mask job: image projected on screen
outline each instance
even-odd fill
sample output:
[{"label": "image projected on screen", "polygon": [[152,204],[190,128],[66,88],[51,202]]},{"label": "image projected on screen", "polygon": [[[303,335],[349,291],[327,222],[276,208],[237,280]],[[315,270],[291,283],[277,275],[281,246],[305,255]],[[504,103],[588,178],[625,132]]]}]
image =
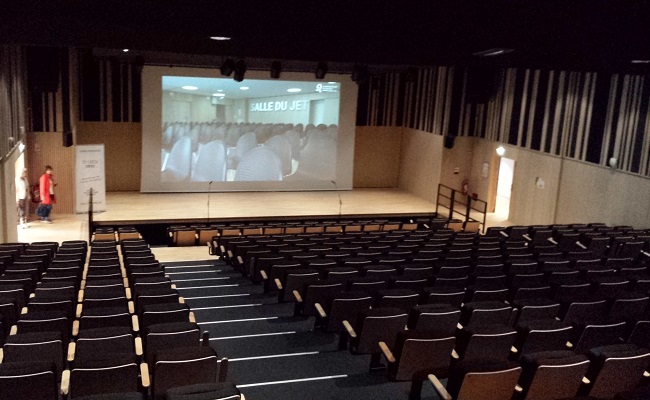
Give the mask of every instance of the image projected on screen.
[{"label": "image projected on screen", "polygon": [[340,93],[340,82],[277,81],[248,79],[242,83],[227,78],[207,78],[176,76],[162,76],[162,121],[161,182],[285,181],[290,180],[334,180],[336,175]]}]

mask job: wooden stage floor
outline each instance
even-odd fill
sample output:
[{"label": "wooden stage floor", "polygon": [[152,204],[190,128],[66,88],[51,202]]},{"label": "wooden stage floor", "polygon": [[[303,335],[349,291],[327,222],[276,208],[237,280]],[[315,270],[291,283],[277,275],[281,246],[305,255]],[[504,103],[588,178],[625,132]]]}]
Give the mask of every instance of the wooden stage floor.
[{"label": "wooden stage floor", "polygon": [[309,219],[339,216],[339,196],[342,203],[341,210],[341,217],[400,216],[431,216],[435,211],[435,204],[426,200],[397,189],[356,189],[351,191],[268,192],[244,192],[212,193],[209,197],[210,206],[208,214],[208,193],[168,193],[110,192],[106,196],[107,211],[94,214],[94,225],[105,225],[185,223],[205,223],[209,221],[246,220],[272,219],[283,220],[300,218]]}]

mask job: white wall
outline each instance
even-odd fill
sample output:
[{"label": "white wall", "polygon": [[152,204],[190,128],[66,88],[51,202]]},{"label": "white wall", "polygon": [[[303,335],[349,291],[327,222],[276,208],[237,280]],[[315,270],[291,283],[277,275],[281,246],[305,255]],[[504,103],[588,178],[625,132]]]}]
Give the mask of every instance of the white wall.
[{"label": "white wall", "polygon": [[435,134],[407,128],[403,128],[402,133],[400,166],[399,173],[399,188],[424,199],[435,203],[437,194],[438,186],[440,182],[443,162],[443,137]]}]

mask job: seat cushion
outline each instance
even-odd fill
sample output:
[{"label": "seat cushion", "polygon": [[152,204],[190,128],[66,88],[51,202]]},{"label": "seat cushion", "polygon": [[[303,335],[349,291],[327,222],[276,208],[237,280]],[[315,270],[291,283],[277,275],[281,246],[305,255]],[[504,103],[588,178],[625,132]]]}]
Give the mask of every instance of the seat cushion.
[{"label": "seat cushion", "polygon": [[166,400],[219,400],[223,399],[234,400],[239,398],[240,393],[233,382],[224,382],[222,383],[212,383],[200,384],[178,387],[167,390],[166,395]]}]

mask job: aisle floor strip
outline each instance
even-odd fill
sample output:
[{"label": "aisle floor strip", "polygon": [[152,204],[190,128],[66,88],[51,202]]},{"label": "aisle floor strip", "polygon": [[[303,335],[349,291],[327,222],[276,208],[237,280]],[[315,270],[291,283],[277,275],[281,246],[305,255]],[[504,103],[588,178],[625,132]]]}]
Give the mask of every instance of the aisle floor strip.
[{"label": "aisle floor strip", "polygon": [[[228,359],[228,362],[242,361],[257,360],[277,358],[292,357],[302,356],[309,355],[316,355],[321,353],[318,351],[313,351],[311,352],[290,353],[282,354],[276,354],[272,355],[258,356],[238,358],[234,358]],[[219,359],[218,362],[222,362]]]},{"label": "aisle floor strip", "polygon": [[248,293],[243,293],[239,294],[235,294],[219,295],[204,296],[188,297],[184,297],[185,300],[209,299],[216,298],[240,297],[246,296],[250,296],[250,294]]},{"label": "aisle floor strip", "polygon": [[296,379],[290,380],[276,381],[256,383],[240,385],[237,385],[237,388],[243,388],[259,386],[263,386],[283,384],[292,383],[304,382],[313,381],[334,379],[343,378],[347,378],[349,375],[333,375],[331,376],[327,376],[308,378]]},{"label": "aisle floor strip", "polygon": [[255,318],[237,319],[231,320],[209,321],[202,321],[199,323],[204,324],[221,324],[230,323],[251,322],[255,321],[274,320],[280,318],[276,316],[273,317],[261,317]]},{"label": "aisle floor strip", "polygon": [[235,305],[219,306],[201,307],[195,308],[191,308],[191,311],[204,310],[220,309],[229,308],[248,307],[261,306],[264,304],[262,303],[257,303],[255,304],[245,304]]},{"label": "aisle floor strip", "polygon": [[220,285],[204,286],[184,287],[178,287],[175,289],[180,290],[199,289],[216,288],[235,287],[239,286],[239,284],[231,284],[227,285]]},{"label": "aisle floor strip", "polygon": [[232,339],[249,338],[271,336],[288,335],[298,333],[295,331],[285,331],[287,332],[282,332],[264,333],[260,334],[244,335],[235,336],[223,337],[210,338],[209,340],[211,341],[224,340]]}]

